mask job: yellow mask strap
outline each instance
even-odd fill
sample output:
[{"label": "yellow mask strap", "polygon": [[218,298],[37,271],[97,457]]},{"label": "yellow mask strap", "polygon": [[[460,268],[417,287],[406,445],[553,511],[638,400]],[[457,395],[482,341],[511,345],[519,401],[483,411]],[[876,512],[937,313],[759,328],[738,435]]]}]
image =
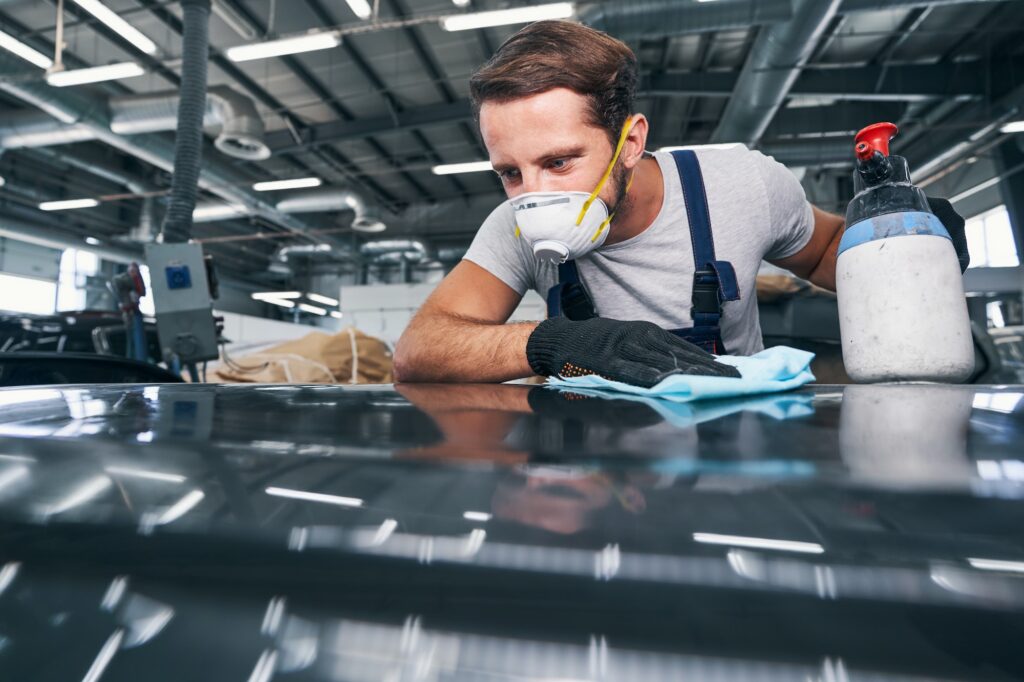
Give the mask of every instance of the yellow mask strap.
[{"label": "yellow mask strap", "polygon": [[[603,221],[594,234],[591,239],[591,242],[596,242],[602,231],[608,226],[615,216],[614,212]],[[631,172],[626,187],[626,192],[628,193],[634,178],[634,172]]]},{"label": "yellow mask strap", "polygon": [[610,163],[600,180],[597,186],[585,202],[577,219],[576,224],[578,227],[582,222],[583,218],[599,194],[610,177],[616,163],[620,155],[632,126],[633,118],[631,117],[625,123]]}]

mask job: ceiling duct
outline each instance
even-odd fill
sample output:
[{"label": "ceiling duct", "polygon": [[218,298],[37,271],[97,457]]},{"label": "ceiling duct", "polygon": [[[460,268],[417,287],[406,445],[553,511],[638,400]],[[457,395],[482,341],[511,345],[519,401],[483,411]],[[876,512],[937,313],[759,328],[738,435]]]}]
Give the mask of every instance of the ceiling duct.
[{"label": "ceiling duct", "polygon": [[791,20],[771,26],[759,32],[732,91],[743,95],[730,98],[711,139],[711,143],[726,142],[738,142],[751,146],[757,142],[785,100],[793,85],[839,8],[841,0],[795,0],[794,16]]},{"label": "ceiling duct", "polygon": [[[207,91],[203,124],[205,131],[216,131],[215,148],[232,157],[248,160],[266,160],[272,152],[263,140],[264,124],[252,100],[227,86],[210,86]],[[111,130],[117,134],[128,135],[173,130],[177,126],[179,98],[177,91],[113,98],[110,101]]]},{"label": "ceiling duct", "polygon": [[783,22],[792,18],[792,0],[719,0],[715,2],[695,2],[684,4],[677,0],[639,0],[631,2],[606,2],[585,7],[579,14],[579,21],[623,40],[651,39],[671,36],[734,29],[747,29],[753,26]]},{"label": "ceiling duct", "polygon": [[[353,230],[364,232],[379,232],[384,230],[385,226],[376,207],[368,203],[359,193],[345,188],[325,187],[317,189],[290,194],[277,202],[274,208],[284,214],[291,214],[348,211],[354,212],[354,218],[351,226]],[[197,205],[193,218],[195,222],[213,222],[238,218],[251,214],[250,210],[245,204],[208,201]]]},{"label": "ceiling duct", "polygon": [[[264,128],[263,123],[252,100],[227,86],[212,86],[207,91],[206,108],[203,121],[204,128],[215,136],[214,144],[223,154],[246,160],[262,160],[270,157],[270,150],[263,140]],[[99,139],[95,128],[74,118],[68,123],[41,112],[17,111],[5,114],[0,122],[0,148],[11,149],[60,145]],[[120,135],[135,135],[176,130],[179,98],[178,90],[152,94],[111,98],[107,103],[110,131]]]},{"label": "ceiling duct", "polygon": [[360,246],[360,253],[365,259],[380,263],[408,261],[418,263],[431,259],[431,251],[429,247],[424,241],[417,239],[388,239],[368,242]]},{"label": "ceiling duct", "polygon": [[[168,172],[172,170],[174,155],[174,141],[170,136],[153,134],[126,136],[118,135],[110,129],[111,119],[107,101],[86,88],[53,88],[33,76],[28,79],[24,62],[6,51],[0,51],[0,90],[39,108],[66,125],[74,124],[85,127],[95,135],[95,139]],[[310,229],[307,224],[293,216],[279,212],[273,204],[249,189],[252,179],[234,166],[218,158],[204,160],[199,182],[200,186],[229,204],[245,206],[248,212],[300,234]],[[328,240],[309,236],[310,241],[323,242]],[[339,245],[338,249],[346,249],[346,245]]]}]

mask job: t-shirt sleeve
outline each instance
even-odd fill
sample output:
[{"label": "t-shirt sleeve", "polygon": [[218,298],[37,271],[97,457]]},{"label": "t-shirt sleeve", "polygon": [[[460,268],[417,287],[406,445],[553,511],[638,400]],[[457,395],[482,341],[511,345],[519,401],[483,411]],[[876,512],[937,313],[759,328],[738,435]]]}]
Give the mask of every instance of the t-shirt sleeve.
[{"label": "t-shirt sleeve", "polygon": [[502,203],[486,219],[476,234],[464,258],[487,270],[519,294],[522,295],[535,286],[535,272],[526,256],[521,239],[515,236],[514,218],[511,207],[506,203]]},{"label": "t-shirt sleeve", "polygon": [[751,152],[766,191],[770,223],[771,235],[764,258],[768,260],[776,260],[792,256],[805,247],[810,240],[814,229],[814,219],[812,205],[808,201],[801,185],[794,174],[771,157],[756,151]]}]

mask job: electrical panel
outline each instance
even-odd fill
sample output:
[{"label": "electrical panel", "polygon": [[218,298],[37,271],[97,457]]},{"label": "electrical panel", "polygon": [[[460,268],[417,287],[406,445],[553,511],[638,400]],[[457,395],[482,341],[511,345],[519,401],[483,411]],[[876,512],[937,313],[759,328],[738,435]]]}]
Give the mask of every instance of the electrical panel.
[{"label": "electrical panel", "polygon": [[179,243],[159,244],[146,244],[145,252],[148,265],[158,333],[163,359],[169,363],[176,360],[182,364],[189,364],[218,358],[217,332],[212,310],[212,299],[201,245],[192,243]]}]

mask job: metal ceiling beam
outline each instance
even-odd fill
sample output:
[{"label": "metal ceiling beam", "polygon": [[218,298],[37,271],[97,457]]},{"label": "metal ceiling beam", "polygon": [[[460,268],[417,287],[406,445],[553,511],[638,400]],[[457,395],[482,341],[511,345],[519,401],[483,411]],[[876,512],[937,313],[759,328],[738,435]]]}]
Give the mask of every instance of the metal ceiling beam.
[{"label": "metal ceiling beam", "polygon": [[765,133],[765,139],[772,139],[785,136],[796,136],[817,133],[855,132],[870,124],[881,121],[897,121],[902,118],[907,104],[898,102],[852,102],[852,101],[817,107],[793,107],[781,109]]},{"label": "metal ceiling beam", "polygon": [[[1024,73],[1024,59],[998,61],[989,81],[977,78],[977,63],[890,66],[883,74],[883,66],[806,69],[791,91],[790,96],[819,97],[859,101],[900,102],[941,98],[966,98],[981,97],[1001,83],[1009,83],[1020,73]],[[472,112],[469,100],[456,101],[405,109],[394,115],[324,123],[310,126],[302,132],[298,143],[288,131],[275,131],[266,134],[266,142],[275,153],[289,153],[336,142],[396,131],[407,130],[471,120]],[[731,97],[737,82],[737,74],[725,72],[670,72],[645,77],[641,85],[642,95],[665,97]]]}]

